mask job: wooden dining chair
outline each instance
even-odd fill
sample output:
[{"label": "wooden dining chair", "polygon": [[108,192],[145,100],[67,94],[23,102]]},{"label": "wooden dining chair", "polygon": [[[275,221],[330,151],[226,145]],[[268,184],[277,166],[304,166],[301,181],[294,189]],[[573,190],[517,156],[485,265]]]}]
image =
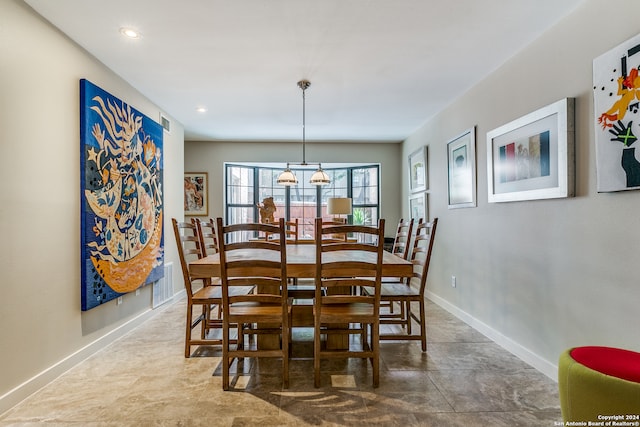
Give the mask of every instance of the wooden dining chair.
[{"label": "wooden dining chair", "polygon": [[[216,232],[216,221],[212,218],[204,220],[196,217],[195,221],[199,243],[201,250],[201,258],[218,253],[218,242]],[[210,307],[207,319],[207,329],[212,330],[222,330],[222,292],[220,287],[221,283],[220,277],[212,277],[204,284],[218,287],[215,291],[213,295],[215,299],[215,305]],[[251,294],[254,290],[255,286],[245,286],[243,287],[237,286],[230,291],[235,295]]]},{"label": "wooden dining chair", "polygon": [[[285,221],[285,235],[287,243],[293,244],[297,244],[299,240],[299,219],[295,218],[287,221]],[[293,286],[298,287],[298,278],[289,278],[288,280]]]},{"label": "wooden dining chair", "polygon": [[296,218],[285,222],[285,229],[287,243],[298,243],[299,237],[299,220],[300,219]]},{"label": "wooden dining chair", "polygon": [[[195,345],[222,345],[222,338],[208,338],[210,329],[215,326],[211,320],[211,308],[222,303],[222,292],[220,286],[211,286],[211,279],[193,279],[189,271],[189,262],[203,257],[197,230],[196,221],[192,219],[191,222],[180,222],[172,217],[172,223],[182,271],[187,299],[185,347],[185,357],[189,358],[191,354],[191,347]],[[200,338],[192,338],[193,331],[200,325]],[[198,313],[194,316],[194,310],[199,309]]]},{"label": "wooden dining chair", "polygon": [[391,252],[396,255],[401,257],[406,260],[408,259],[410,251],[410,245],[412,236],[412,232],[414,224],[414,219],[412,218],[406,222],[404,219],[400,219],[398,223]]},{"label": "wooden dining chair", "polygon": [[[252,223],[235,224],[224,226],[222,218],[217,218],[217,228],[222,286],[223,328],[223,389],[228,390],[230,386],[230,366],[235,358],[254,357],[274,357],[282,359],[282,367],[283,387],[288,388],[289,382],[289,357],[291,309],[288,299],[287,285],[286,242],[284,219],[280,219],[279,225]],[[261,349],[259,345],[251,348],[242,345],[245,335],[253,335],[258,333],[279,335],[279,349]],[[245,235],[249,232],[257,232],[272,235],[278,235],[278,239],[252,240],[233,238],[236,234]],[[234,295],[231,290],[236,287],[243,287],[249,285],[256,286],[256,293],[243,295]],[[230,337],[230,330],[235,324],[244,325],[238,330],[239,342],[234,348]]]},{"label": "wooden dining chair", "polygon": [[[285,221],[285,235],[287,243],[297,243],[299,238],[298,219],[296,219]],[[275,219],[275,221],[270,223],[278,226],[279,219]],[[272,235],[270,234],[265,234],[265,239],[271,239]],[[277,239],[278,238],[277,234],[272,237]]]},{"label": "wooden dining chair", "polygon": [[[384,219],[379,219],[377,227],[345,224],[323,226],[322,220],[318,217],[315,228],[316,256],[315,292],[313,312],[314,320],[314,385],[320,387],[320,371],[321,359],[334,358],[366,358],[371,361],[373,374],[373,387],[379,387],[379,315],[381,276],[384,250]],[[344,234],[351,233],[368,238],[358,238],[356,242],[327,240],[325,235]],[[350,291],[359,287],[366,287],[372,291],[366,295],[357,295]],[[335,348],[330,344],[332,336],[343,337],[343,343]],[[360,335],[359,346],[350,347],[350,335]],[[326,343],[321,340],[321,336],[326,336]],[[372,240],[375,244],[363,243]]]},{"label": "wooden dining chair", "polygon": [[[333,218],[331,219],[322,219],[322,227],[328,227],[336,225],[346,225],[346,218]],[[348,241],[348,234],[344,233],[345,234],[339,233],[333,234],[323,234],[323,238],[328,241]]]},{"label": "wooden dining chair", "polygon": [[202,251],[202,256],[204,257],[218,253],[218,244],[217,237],[215,229],[216,226],[214,218],[209,218],[205,220],[199,219],[201,218],[196,218],[196,222],[200,244]]},{"label": "wooden dining chair", "polygon": [[[400,313],[380,313],[380,324],[401,325],[405,332],[380,333],[380,340],[420,340],[422,345],[422,351],[427,351],[425,297],[426,283],[430,261],[434,244],[438,218],[434,218],[432,222],[421,223],[417,224],[411,257],[411,261],[413,265],[413,275],[408,281],[386,282],[382,283],[380,294],[381,302],[398,303],[401,307]],[[370,286],[361,287],[361,293],[365,295],[374,295],[375,289]],[[412,320],[416,322],[420,329],[420,334],[414,334],[412,328]],[[411,311],[411,302],[417,302],[419,306],[418,312]]]},{"label": "wooden dining chair", "polygon": [[[407,260],[410,252],[410,246],[414,222],[413,218],[407,221],[401,218],[398,223],[391,252],[395,255]],[[394,313],[394,302],[381,300],[381,308],[388,308],[389,313]],[[397,282],[403,280],[403,278],[395,277],[383,277],[381,282]],[[400,309],[402,314],[403,307],[401,305]]]}]

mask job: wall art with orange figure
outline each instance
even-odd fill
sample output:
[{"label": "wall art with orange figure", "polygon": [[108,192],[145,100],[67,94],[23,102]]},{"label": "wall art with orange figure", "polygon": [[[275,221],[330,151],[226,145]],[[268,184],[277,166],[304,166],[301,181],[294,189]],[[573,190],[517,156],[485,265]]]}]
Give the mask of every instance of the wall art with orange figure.
[{"label": "wall art with orange figure", "polygon": [[638,140],[640,133],[640,34],[599,56],[593,62],[593,79],[595,127],[597,190],[603,192],[640,189],[640,150]]}]

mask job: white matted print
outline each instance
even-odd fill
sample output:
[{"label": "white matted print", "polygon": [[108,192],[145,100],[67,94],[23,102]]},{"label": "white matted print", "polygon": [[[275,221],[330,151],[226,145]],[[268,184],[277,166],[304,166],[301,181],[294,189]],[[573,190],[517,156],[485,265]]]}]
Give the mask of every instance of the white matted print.
[{"label": "white matted print", "polygon": [[427,149],[425,145],[409,155],[408,159],[409,163],[409,170],[410,192],[417,192],[427,190],[427,178],[428,174],[427,167]]},{"label": "white matted print", "polygon": [[448,157],[448,205],[449,209],[457,208],[476,207],[476,174],[475,135],[475,127],[472,127],[451,140],[447,145]]},{"label": "white matted print", "polygon": [[640,34],[593,60],[593,72],[597,185],[597,192],[608,192],[625,190],[640,189],[640,150],[636,150],[640,133]]},{"label": "white matted print", "polygon": [[425,221],[429,222],[428,203],[428,193],[425,192],[421,193],[417,193],[409,196],[409,203],[410,217],[417,220],[423,217]]},{"label": "white matted print", "polygon": [[574,195],[574,177],[575,171],[574,148],[574,98],[565,98],[504,125],[487,133],[487,149],[488,199],[489,203],[541,199],[570,197]]}]

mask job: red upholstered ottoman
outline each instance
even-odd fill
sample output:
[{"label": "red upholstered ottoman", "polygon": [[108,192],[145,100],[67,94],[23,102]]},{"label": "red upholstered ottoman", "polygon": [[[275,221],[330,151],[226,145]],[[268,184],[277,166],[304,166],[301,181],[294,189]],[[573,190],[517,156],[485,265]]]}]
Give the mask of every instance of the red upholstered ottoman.
[{"label": "red upholstered ottoman", "polygon": [[560,356],[558,382],[562,415],[565,422],[593,422],[598,423],[612,421],[626,423],[617,425],[640,425],[640,353],[627,350],[608,347],[586,346],[567,350]]}]

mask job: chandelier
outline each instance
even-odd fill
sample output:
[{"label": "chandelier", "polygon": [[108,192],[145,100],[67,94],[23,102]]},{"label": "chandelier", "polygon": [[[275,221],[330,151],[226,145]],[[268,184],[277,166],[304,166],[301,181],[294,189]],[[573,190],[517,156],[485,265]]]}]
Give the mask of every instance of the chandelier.
[{"label": "chandelier", "polygon": [[[310,82],[306,80],[300,80],[297,84],[302,91],[302,98],[303,102],[302,109],[302,163],[296,164],[302,166],[307,166],[306,157],[306,150],[305,121],[306,117],[305,106],[305,91],[310,86]],[[286,168],[277,178],[277,183],[283,185],[288,186],[297,185],[298,181],[297,178],[290,168],[290,164],[288,161]],[[330,183],[330,179],[326,173],[322,170],[320,162],[318,164],[318,168],[310,178],[310,184],[315,185],[324,185]]]}]

